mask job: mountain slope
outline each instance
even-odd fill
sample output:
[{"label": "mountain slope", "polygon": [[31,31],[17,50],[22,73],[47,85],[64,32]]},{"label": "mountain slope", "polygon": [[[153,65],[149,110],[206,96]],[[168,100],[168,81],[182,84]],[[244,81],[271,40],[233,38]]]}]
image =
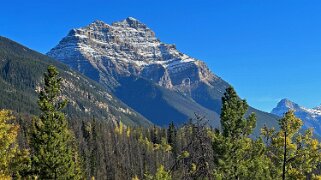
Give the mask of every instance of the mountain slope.
[{"label": "mountain slope", "polygon": [[219,117],[216,113],[207,109],[200,105],[190,98],[182,95],[179,93],[174,91],[170,91],[167,89],[154,84],[145,79],[133,77],[127,77],[129,78],[124,78],[119,81],[122,85],[116,88],[115,93],[121,100],[127,103],[131,107],[142,114],[148,119],[151,119],[154,124],[161,125],[167,125],[172,121],[178,124],[183,124],[187,120],[192,117],[194,117],[194,113],[205,115],[210,121],[211,125],[218,126],[219,122],[215,120]]},{"label": "mountain slope", "polygon": [[[207,115],[212,124],[218,124],[221,105],[221,98],[229,84],[213,73],[209,69],[205,63],[178,51],[174,45],[162,43],[156,36],[154,32],[144,24],[133,18],[129,17],[124,20],[109,25],[101,21],[96,21],[85,27],[71,30],[66,37],[61,40],[57,46],[50,50],[47,54],[51,57],[60,61],[79,71],[113,91],[124,102],[151,120],[159,125],[163,125],[171,120],[175,120],[179,124],[187,120],[191,115],[192,111]],[[276,116],[250,108],[250,111],[256,112],[260,118],[258,124],[276,124]]]},{"label": "mountain slope", "polygon": [[37,92],[41,87],[43,75],[46,70],[47,66],[51,64],[57,67],[63,79],[62,87],[63,91],[63,96],[69,100],[69,103],[66,111],[68,115],[76,119],[96,118],[102,120],[106,119],[116,121],[121,120],[128,124],[137,125],[150,125],[151,123],[142,116],[134,111],[119,100],[110,92],[97,83],[70,69],[66,66],[46,56],[29,49],[15,42],[3,37],[0,37],[0,109],[5,108],[14,110],[21,113],[39,114],[37,106]]},{"label": "mountain slope", "polygon": [[314,128],[314,133],[321,137],[321,106],[316,107],[311,109],[301,106],[287,99],[282,99],[278,104],[276,108],[273,109],[271,113],[272,113],[281,117],[282,116],[287,112],[290,110],[293,110],[295,115],[299,118],[303,120],[304,124],[303,126],[305,129],[310,128]]}]

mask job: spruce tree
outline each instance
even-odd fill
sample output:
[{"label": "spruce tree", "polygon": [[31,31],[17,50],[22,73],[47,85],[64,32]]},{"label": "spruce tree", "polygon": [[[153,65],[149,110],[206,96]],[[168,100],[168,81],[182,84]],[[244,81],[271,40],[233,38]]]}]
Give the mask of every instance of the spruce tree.
[{"label": "spruce tree", "polygon": [[170,146],[171,144],[173,154],[175,158],[177,155],[177,144],[176,140],[177,130],[175,126],[173,120],[169,125],[168,129],[167,130],[167,141]]},{"label": "spruce tree", "polygon": [[68,128],[68,124],[64,113],[60,111],[66,106],[67,102],[66,100],[62,100],[61,95],[61,89],[60,85],[62,80],[59,76],[58,72],[54,66],[49,66],[44,76],[45,87],[40,91],[38,103],[39,107],[42,112],[40,116],[33,119],[33,127],[32,127],[30,144],[33,151],[32,162],[33,170],[36,176],[41,179],[76,179],[81,177],[79,164],[79,160],[75,146],[73,143],[73,137],[71,132]]}]

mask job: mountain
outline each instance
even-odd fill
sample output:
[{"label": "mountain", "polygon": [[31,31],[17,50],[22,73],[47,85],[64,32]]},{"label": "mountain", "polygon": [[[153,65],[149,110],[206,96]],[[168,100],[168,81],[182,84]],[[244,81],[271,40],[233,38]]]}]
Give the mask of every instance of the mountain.
[{"label": "mountain", "polygon": [[[190,117],[192,117],[194,112],[206,115],[212,125],[219,126],[219,117],[221,106],[221,98],[229,84],[213,73],[212,73],[204,62],[189,56],[177,50],[175,45],[162,43],[156,36],[154,32],[144,24],[134,18],[130,17],[110,25],[98,20],[84,27],[71,30],[66,37],[61,40],[58,45],[49,51],[47,55],[64,63],[77,70],[111,90],[118,98],[153,122],[159,125],[166,125],[172,120],[179,124],[183,123]],[[267,124],[276,125],[276,116],[250,108],[249,112],[256,112],[259,118],[259,125]]]},{"label": "mountain", "polygon": [[72,30],[69,33],[59,44],[47,54],[79,70],[93,79],[109,85],[119,85],[118,78],[131,75],[142,77],[154,82],[159,85],[169,89],[174,89],[189,94],[192,87],[200,83],[205,83],[211,85],[216,82],[223,83],[222,88],[229,86],[218,77],[211,73],[204,63],[179,52],[174,45],[165,44],[155,37],[155,33],[145,25],[135,19],[130,17],[120,22],[113,23],[111,26],[101,21],[96,21],[86,27]]},{"label": "mountain", "polygon": [[116,121],[121,120],[129,125],[137,125],[148,126],[152,124],[149,121],[141,115],[133,110],[116,97],[109,91],[94,81],[71,69],[65,65],[44,55],[40,54],[9,39],[0,36],[0,109],[10,109],[20,113],[26,113],[35,115],[40,112],[37,106],[37,101],[38,97],[37,93],[40,89],[43,83],[43,73],[46,72],[48,65],[52,65],[56,66],[63,80],[62,84],[63,96],[70,101],[65,112],[73,119],[83,119],[94,118],[102,120],[109,120]]},{"label": "mountain", "polygon": [[283,99],[278,103],[277,107],[273,109],[271,113],[272,113],[281,117],[282,116],[287,112],[290,110],[293,110],[295,115],[299,118],[303,120],[304,124],[303,126],[305,129],[308,128],[314,128],[314,133],[318,135],[319,136],[321,136],[321,106],[316,107],[311,109],[301,106],[287,99]]}]

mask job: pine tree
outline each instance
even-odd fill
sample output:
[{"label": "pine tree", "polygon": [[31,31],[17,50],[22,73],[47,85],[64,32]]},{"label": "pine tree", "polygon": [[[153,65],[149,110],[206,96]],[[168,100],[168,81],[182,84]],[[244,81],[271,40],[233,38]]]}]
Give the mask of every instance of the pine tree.
[{"label": "pine tree", "polygon": [[73,140],[73,136],[71,132],[68,128],[68,124],[64,113],[60,111],[66,106],[67,102],[66,100],[61,100],[61,90],[60,85],[62,80],[59,76],[58,72],[54,66],[49,66],[47,71],[44,75],[45,87],[40,91],[38,103],[39,107],[42,112],[38,118],[34,118],[33,123],[33,127],[31,133],[31,146],[33,151],[32,162],[34,172],[37,177],[41,179],[76,179],[81,177],[79,162],[80,161]]},{"label": "pine tree", "polygon": [[256,119],[255,114],[251,114],[248,118],[244,118],[245,114],[248,110],[248,106],[245,100],[241,100],[233,88],[228,87],[222,99],[221,123],[222,129],[221,133],[219,130],[212,134],[212,138],[214,153],[214,161],[217,167],[214,170],[214,176],[218,179],[249,179],[259,177],[264,178],[268,178],[268,169],[265,163],[270,163],[264,153],[265,147],[261,139],[253,140],[249,137],[256,125]]},{"label": "pine tree", "polygon": [[225,93],[223,97],[222,98],[222,108],[220,117],[221,119],[222,133],[224,137],[228,137],[235,138],[241,136],[246,136],[250,135],[255,127],[256,123],[256,119],[255,114],[251,114],[247,119],[243,118],[248,109],[248,105],[246,101],[239,98],[236,92],[233,87],[228,87],[230,88],[227,88]]}]

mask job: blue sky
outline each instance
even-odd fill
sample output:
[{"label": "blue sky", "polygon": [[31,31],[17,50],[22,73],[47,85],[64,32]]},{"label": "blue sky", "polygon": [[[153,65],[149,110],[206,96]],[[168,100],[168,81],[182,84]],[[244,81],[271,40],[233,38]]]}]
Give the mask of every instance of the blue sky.
[{"label": "blue sky", "polygon": [[176,44],[177,48],[186,54],[204,61],[209,65],[212,71],[233,85],[241,97],[247,99],[251,105],[262,110],[270,111],[280,99],[286,97],[306,107],[313,107],[321,104],[321,1],[315,0],[304,1],[294,0],[201,0],[194,1],[184,0],[163,0],[159,1],[143,0],[85,0],[37,0],[12,0],[1,2],[0,21],[0,35],[10,38],[31,48],[44,53],[58,43],[61,38],[65,36],[70,29],[86,25],[97,19],[103,20],[107,23],[123,19],[129,16],[135,17],[153,29],[161,40],[167,43]]}]

